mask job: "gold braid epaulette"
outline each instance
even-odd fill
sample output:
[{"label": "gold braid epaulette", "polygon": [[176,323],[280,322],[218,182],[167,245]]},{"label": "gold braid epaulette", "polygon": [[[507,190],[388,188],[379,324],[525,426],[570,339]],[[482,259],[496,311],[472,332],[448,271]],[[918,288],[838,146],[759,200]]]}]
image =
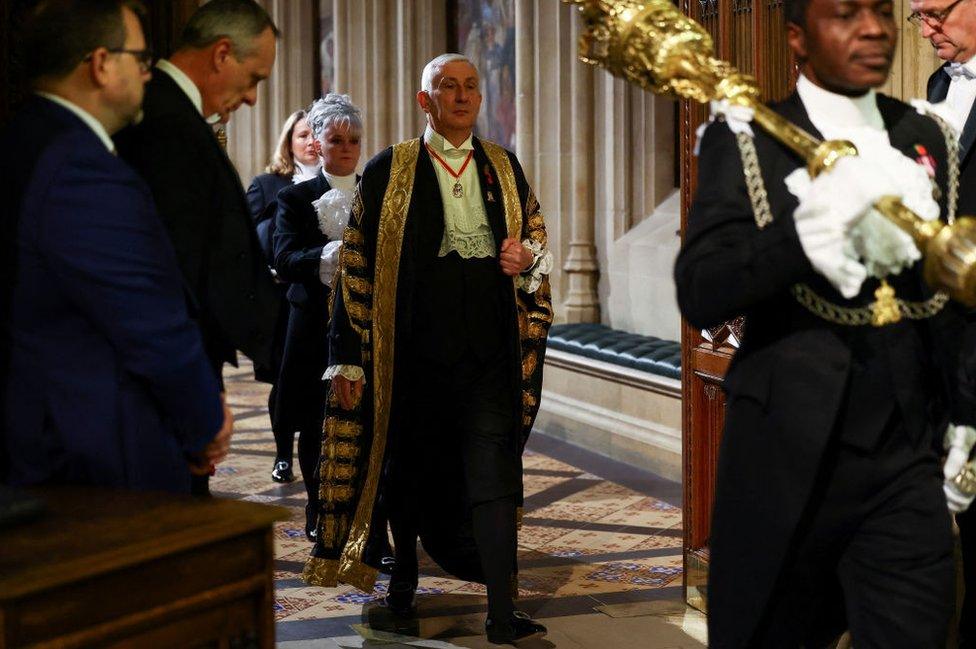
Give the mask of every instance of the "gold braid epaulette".
[{"label": "gold braid epaulette", "polygon": [[[845,307],[834,303],[821,296],[806,284],[799,283],[791,286],[791,293],[800,305],[816,316],[832,323],[844,326],[858,326],[875,325],[875,312],[870,306],[858,307]],[[746,133],[737,133],[736,138],[742,162],[747,189],[757,227],[762,230],[774,220],[758,159],[758,155],[753,138]],[[912,302],[900,299],[896,300],[901,316],[913,320],[926,319],[939,313],[949,301],[948,294],[938,292],[924,302]],[[952,186],[953,165],[950,160],[949,188],[950,192],[948,199],[951,208],[950,217],[954,217],[956,190],[958,186],[958,167],[956,171],[956,188]]]},{"label": "gold braid epaulette", "polygon": [[[342,288],[343,296],[343,303],[352,329],[358,333],[368,348],[372,318],[372,308],[373,292],[372,279],[367,262],[362,230],[363,204],[360,185],[355,192],[349,222],[343,234],[343,241],[340,251],[337,273],[339,281],[332,285]],[[367,362],[369,358],[364,358],[363,363]]]}]

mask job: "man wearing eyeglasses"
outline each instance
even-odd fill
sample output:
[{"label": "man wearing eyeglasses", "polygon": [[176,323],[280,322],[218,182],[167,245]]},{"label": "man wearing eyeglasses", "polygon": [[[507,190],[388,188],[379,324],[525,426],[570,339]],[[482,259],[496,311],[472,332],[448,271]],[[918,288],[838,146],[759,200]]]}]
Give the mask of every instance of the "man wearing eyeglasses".
[{"label": "man wearing eyeglasses", "polygon": [[189,493],[192,466],[207,468],[226,455],[233,426],[203,348],[200,332],[188,315],[177,260],[145,184],[132,168],[116,156],[110,135],[138,117],[149,72],[147,46],[138,16],[145,10],[137,0],[45,0],[34,9],[20,37],[26,75],[35,94],[0,135],[0,188],[6,200],[0,218],[3,270],[0,296],[0,485],[70,484]]},{"label": "man wearing eyeglasses", "polygon": [[[958,213],[965,215],[976,215],[976,163],[973,159],[976,140],[976,2],[972,0],[916,0],[911,3],[912,14],[908,18],[932,44],[938,57],[945,62],[928,80],[928,100],[934,103],[943,102],[959,132],[960,180]],[[960,648],[976,647],[976,552],[976,514],[968,510],[956,516],[961,538],[966,594],[960,617]]]}]

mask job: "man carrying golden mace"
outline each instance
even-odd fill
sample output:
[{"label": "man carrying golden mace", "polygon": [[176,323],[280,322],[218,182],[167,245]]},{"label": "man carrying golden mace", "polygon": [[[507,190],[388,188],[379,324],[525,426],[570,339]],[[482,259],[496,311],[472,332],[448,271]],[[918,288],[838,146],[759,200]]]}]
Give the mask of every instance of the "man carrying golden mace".
[{"label": "man carrying golden mace", "polygon": [[[785,0],[789,44],[801,68],[795,93],[779,104],[761,105],[754,81],[711,57],[711,38],[668,2],[577,0],[587,26],[581,42],[584,57],[655,92],[712,103],[713,120],[700,139],[700,183],[674,273],[683,315],[696,327],[711,327],[745,313],[746,332],[724,382],[728,397],[710,542],[709,623],[710,647],[822,647],[850,628],[856,648],[945,648],[955,583],[950,512],[963,510],[973,500],[973,470],[964,468],[973,442],[976,419],[976,354],[960,302],[974,304],[974,221],[954,218],[958,187],[957,136],[932,106],[912,107],[874,92],[888,78],[898,34],[891,0]],[[943,470],[941,443],[944,431],[950,459]]]}]

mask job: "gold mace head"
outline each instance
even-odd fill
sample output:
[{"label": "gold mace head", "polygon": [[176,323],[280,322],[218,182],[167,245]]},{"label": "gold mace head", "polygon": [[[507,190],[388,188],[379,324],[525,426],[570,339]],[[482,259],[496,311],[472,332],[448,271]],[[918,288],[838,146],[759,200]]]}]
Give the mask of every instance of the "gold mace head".
[{"label": "gold mace head", "polygon": [[604,67],[610,72],[657,94],[705,103],[717,99],[724,99],[745,105],[753,105],[759,101],[759,90],[753,78],[740,73],[730,64],[714,58],[714,46],[712,38],[702,26],[681,12],[668,0],[562,0],[577,7],[582,17],[583,26],[579,42],[579,56],[582,61]]}]

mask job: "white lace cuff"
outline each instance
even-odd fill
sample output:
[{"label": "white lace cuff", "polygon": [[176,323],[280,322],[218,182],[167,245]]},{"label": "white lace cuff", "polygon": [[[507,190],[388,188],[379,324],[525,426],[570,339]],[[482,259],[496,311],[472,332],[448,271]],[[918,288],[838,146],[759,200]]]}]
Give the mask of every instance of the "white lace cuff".
[{"label": "white lace cuff", "polygon": [[530,239],[524,239],[521,244],[533,253],[533,263],[529,268],[518,276],[518,288],[527,293],[534,293],[541,285],[544,277],[550,273],[554,263],[553,256],[550,250],[542,247],[540,243]]},{"label": "white lace cuff", "polygon": [[324,246],[320,257],[319,276],[321,282],[331,288],[342,242],[341,241],[330,241]]},{"label": "white lace cuff", "polygon": [[358,366],[348,365],[331,365],[326,370],[322,378],[324,380],[332,380],[335,376],[340,375],[352,382],[358,381],[364,378],[365,374],[362,368]]}]

